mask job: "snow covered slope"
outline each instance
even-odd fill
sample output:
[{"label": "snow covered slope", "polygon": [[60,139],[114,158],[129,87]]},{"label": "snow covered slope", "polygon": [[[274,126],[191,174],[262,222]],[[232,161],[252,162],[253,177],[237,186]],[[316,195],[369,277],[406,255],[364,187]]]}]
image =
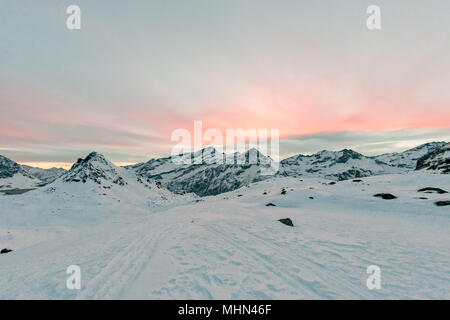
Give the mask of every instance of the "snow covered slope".
[{"label": "snow covered slope", "polygon": [[14,202],[5,213],[4,218],[11,222],[18,221],[22,224],[31,225],[59,224],[66,225],[88,224],[106,219],[118,212],[130,210],[130,213],[143,212],[153,207],[166,205],[183,198],[192,200],[194,198],[188,196],[182,197],[174,194],[158,185],[153,181],[143,180],[132,171],[116,166],[107,160],[100,154],[92,151],[86,158],[78,160],[67,173],[50,184],[27,193],[20,197],[12,196],[2,196]]},{"label": "snow covered slope", "polygon": [[425,170],[430,172],[441,173],[450,173],[450,143],[449,143],[436,150],[425,155],[418,160],[416,170]]},{"label": "snow covered slope", "polygon": [[7,158],[0,155],[0,190],[35,188],[52,182],[64,174],[66,170],[59,168],[44,169],[31,167],[26,165],[21,165]]},{"label": "snow covered slope", "polygon": [[376,156],[372,157],[372,158],[386,163],[392,166],[400,167],[414,170],[416,167],[418,159],[429,153],[433,152],[446,144],[446,142],[430,142],[408,150],[398,153],[389,153]]},{"label": "snow covered slope", "polygon": [[[255,149],[251,149],[244,153],[226,154],[217,152],[214,148],[210,147],[193,153],[185,154],[180,157],[172,157],[153,159],[145,163],[135,165],[127,168],[135,171],[137,175],[141,176],[146,179],[151,179],[157,181],[170,190],[177,193],[194,193],[201,196],[214,195],[233,190],[256,181],[264,180],[269,176],[265,174],[271,169],[273,161]],[[179,161],[183,159],[188,161]]]},{"label": "snow covered slope", "polygon": [[376,159],[368,157],[349,149],[345,149],[337,152],[325,150],[312,155],[298,155],[282,160],[280,164],[280,175],[284,176],[301,177],[299,176],[312,177],[322,177],[334,180],[345,180],[383,174],[396,173],[404,172],[404,169],[391,166]]},{"label": "snow covered slope", "polygon": [[174,199],[179,199],[180,197],[165,189],[148,179],[144,180],[131,171],[113,164],[102,155],[92,151],[86,158],[78,160],[66,174],[45,188],[44,192],[56,192],[60,191],[77,196],[87,191],[93,196],[99,196],[107,201],[113,199],[119,201],[124,200],[139,205],[163,204],[169,202]]},{"label": "snow covered slope", "polygon": [[22,168],[19,164],[7,158],[0,155],[0,190],[6,190],[18,188],[22,189],[33,188],[37,186],[41,181]]},{"label": "snow covered slope", "polygon": [[[0,243],[14,251],[0,256],[0,299],[130,299],[404,299],[450,299],[450,253],[448,249],[450,220],[448,207],[437,207],[434,202],[448,200],[448,194],[417,192],[423,187],[435,187],[450,191],[450,182],[447,176],[414,171],[407,174],[363,178],[361,182],[342,181],[330,186],[323,178],[270,178],[225,194],[201,198],[201,202],[185,198],[179,202],[175,196],[169,204],[148,206],[143,198],[157,198],[161,189],[153,188],[139,199],[128,187],[141,192],[148,191],[129,170],[105,166],[102,159],[94,159],[104,171],[90,178],[79,171],[74,177],[80,181],[65,181],[61,178],[51,185],[22,195],[0,197]],[[82,290],[66,289],[67,267],[73,264],[81,266]],[[381,290],[368,290],[366,267],[375,264],[381,268]],[[381,192],[396,195],[396,200],[384,200],[373,195]],[[291,218],[295,227],[289,227],[279,222],[281,218]],[[123,185],[113,183],[118,177],[122,177]],[[96,171],[86,165],[86,173]],[[107,196],[102,196],[103,189],[107,191]]]}]

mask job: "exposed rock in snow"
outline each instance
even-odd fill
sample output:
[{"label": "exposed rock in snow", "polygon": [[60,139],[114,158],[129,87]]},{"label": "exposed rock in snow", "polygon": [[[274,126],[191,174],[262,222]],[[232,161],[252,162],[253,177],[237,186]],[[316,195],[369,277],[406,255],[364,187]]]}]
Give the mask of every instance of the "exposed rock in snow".
[{"label": "exposed rock in snow", "polygon": [[1,250],[0,253],[1,254],[5,254],[13,251],[13,250],[6,248],[5,248]]},{"label": "exposed rock in snow", "polygon": [[418,190],[418,192],[430,193],[434,193],[443,194],[448,193],[448,192],[440,188],[432,187],[426,187]]},{"label": "exposed rock in snow", "polygon": [[294,225],[291,219],[289,218],[281,218],[283,219],[279,219],[278,221],[288,226],[293,227]]},{"label": "exposed rock in snow", "polygon": [[377,193],[379,194],[375,194],[374,197],[378,197],[383,199],[386,200],[390,200],[398,198],[392,194],[388,193]]}]

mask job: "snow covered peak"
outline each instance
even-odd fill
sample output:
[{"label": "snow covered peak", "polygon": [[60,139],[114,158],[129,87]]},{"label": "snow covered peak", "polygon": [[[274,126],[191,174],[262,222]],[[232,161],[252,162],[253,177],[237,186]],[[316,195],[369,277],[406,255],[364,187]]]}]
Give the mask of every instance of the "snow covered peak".
[{"label": "snow covered peak", "polygon": [[426,143],[399,153],[389,153],[371,157],[377,160],[384,162],[392,166],[394,166],[413,170],[416,168],[417,162],[420,158],[440,148],[446,144],[446,142],[434,142]]},{"label": "snow covered peak", "polygon": [[87,163],[91,162],[91,163],[95,162],[99,162],[105,164],[110,164],[109,162],[103,155],[98,153],[94,151],[94,152],[89,153],[87,157],[83,159],[81,158],[79,158],[77,162],[73,165],[75,165],[79,163]]},{"label": "snow covered peak", "polygon": [[64,182],[80,182],[86,183],[89,179],[101,185],[103,181],[107,181],[121,186],[127,184],[119,173],[120,169],[109,161],[102,155],[96,152],[92,152],[84,159],[80,158],[77,161],[63,178]]},{"label": "snow covered peak", "polygon": [[381,174],[401,172],[401,169],[390,166],[380,161],[371,158],[349,149],[344,149],[340,151],[332,151],[324,150],[312,155],[299,155],[291,157],[281,161],[280,175],[285,176],[315,176],[327,178],[335,180],[343,180],[364,177]]},{"label": "snow covered peak", "polygon": [[418,160],[416,170],[423,170],[432,171],[438,173],[450,173],[450,143],[447,143],[440,148],[436,150],[425,155]]},{"label": "snow covered peak", "polygon": [[134,170],[137,175],[147,179],[159,181],[164,186],[170,190],[177,193],[194,193],[201,196],[212,195],[236,189],[248,184],[265,179],[271,175],[267,174],[273,162],[270,158],[265,156],[256,149],[251,149],[243,153],[238,152],[226,154],[210,147],[191,153],[187,153],[179,156],[154,159],[144,163],[128,167],[129,170]]},{"label": "snow covered peak", "polygon": [[266,156],[257,149],[256,148],[252,148],[244,152],[237,152],[230,154],[226,154],[226,163],[232,165],[262,165],[269,166],[274,162],[271,158]]},{"label": "snow covered peak", "polygon": [[20,171],[20,165],[6,157],[0,155],[0,179],[12,177],[12,176]]},{"label": "snow covered peak", "polygon": [[22,166],[6,157],[0,155],[0,190],[15,189],[23,189],[34,188],[39,185],[41,181],[32,175],[26,170]]},{"label": "snow covered peak", "polygon": [[246,157],[254,157],[263,158],[267,158],[266,156],[257,149],[255,148],[250,148],[249,150],[245,152]]}]

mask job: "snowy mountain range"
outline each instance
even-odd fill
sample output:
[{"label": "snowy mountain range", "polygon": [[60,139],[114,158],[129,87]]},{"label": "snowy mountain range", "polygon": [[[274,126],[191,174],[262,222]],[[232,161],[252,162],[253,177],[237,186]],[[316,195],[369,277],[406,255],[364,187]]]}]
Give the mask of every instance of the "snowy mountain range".
[{"label": "snowy mountain range", "polygon": [[62,168],[57,168],[55,167],[47,169],[38,168],[25,165],[20,166],[32,176],[38,179],[42,182],[40,184],[44,185],[52,182],[67,172],[68,171]]},{"label": "snowy mountain range", "polygon": [[447,142],[430,142],[408,150],[398,153],[389,153],[376,156],[371,158],[384,162],[392,166],[400,167],[410,169],[415,169],[419,158],[431,153],[444,146]]},{"label": "snowy mountain range", "polygon": [[42,169],[19,164],[5,157],[0,155],[0,190],[3,190],[19,188],[21,189],[34,188],[53,182],[67,171],[61,168]]},{"label": "snowy mountain range", "polygon": [[109,161],[102,155],[92,151],[86,158],[78,160],[67,173],[57,179],[52,183],[42,188],[44,193],[53,195],[62,198],[74,198],[79,199],[75,202],[87,202],[100,203],[107,206],[123,202],[131,202],[135,205],[145,203],[145,205],[154,204],[163,204],[167,199],[177,197],[172,192],[160,187],[155,181],[145,180],[141,179],[134,171],[121,167],[115,165]]},{"label": "snowy mountain range", "polygon": [[449,143],[431,152],[424,155],[417,160],[416,170],[424,170],[437,172],[442,173],[450,173],[450,143]]},{"label": "snowy mountain range", "polygon": [[399,173],[403,173],[415,169],[417,164],[418,159],[437,150],[446,144],[445,142],[430,142],[400,153],[393,153],[383,154],[378,156],[368,157],[352,150],[346,149],[339,151],[330,151],[324,150],[312,155],[298,155],[285,159],[281,161],[280,175],[285,176],[296,176],[321,177],[338,181],[384,174]]},{"label": "snowy mountain range", "polygon": [[391,173],[399,173],[405,170],[398,167],[389,165],[383,162],[363,155],[351,150],[345,149],[340,151],[329,151],[325,150],[312,155],[299,155],[282,160],[281,165],[280,174],[284,176],[298,176],[321,177],[333,180],[344,180]]},{"label": "snowy mountain range", "polygon": [[[292,157],[282,161],[279,174],[270,176],[263,174],[274,162],[253,149],[245,153],[226,155],[209,148],[179,157],[162,158],[127,167],[116,166],[99,153],[93,152],[75,162],[71,169],[51,183],[20,195],[0,195],[0,243],[8,252],[0,255],[0,299],[352,299],[449,299],[450,270],[448,196],[450,189],[448,174],[449,143],[417,159],[417,170],[388,164],[350,150],[320,152],[316,155]],[[383,283],[383,290],[367,290],[365,269],[374,262],[393,276]],[[1,158],[3,180],[21,176],[40,182],[21,166],[8,159]],[[72,263],[82,267],[82,290],[67,290],[65,269]],[[339,181],[364,175],[375,175],[364,179]],[[287,218],[293,223],[290,227],[280,222]],[[337,182],[324,183],[325,177]],[[393,196],[389,198],[377,197],[381,194]],[[414,152],[407,152],[413,162]],[[385,174],[392,170],[400,173]]]},{"label": "snowy mountain range", "polygon": [[[448,299],[450,280],[449,222],[448,207],[437,205],[449,201],[450,181],[445,174],[429,174],[427,170],[413,170],[407,173],[368,177],[357,183],[349,180],[328,184],[317,178],[276,177],[253,183],[246,187],[218,195],[200,198],[190,194],[176,195],[154,181],[145,181],[132,170],[115,166],[98,154],[93,153],[75,164],[71,171],[50,184],[20,195],[0,196],[0,242],[2,247],[13,251],[0,255],[0,299],[354,299]],[[387,276],[381,290],[368,290],[366,268],[374,263],[380,266]],[[82,273],[81,290],[68,290],[66,286],[68,265],[80,266]],[[395,194],[395,200],[385,200],[373,196],[380,193]],[[294,226],[287,226],[279,221],[288,218]]]},{"label": "snowy mountain range", "polygon": [[128,167],[128,169],[133,170],[141,177],[157,181],[163,186],[176,193],[194,193],[201,196],[212,195],[218,194],[239,188],[244,185],[263,180],[266,178],[265,171],[269,169],[272,163],[271,159],[265,156],[255,149],[251,149],[244,153],[225,154],[217,152],[214,148],[209,147],[193,153],[183,155],[180,157],[190,160],[179,163],[172,157],[153,159],[147,162]]},{"label": "snowy mountain range", "polygon": [[444,142],[431,142],[402,152],[369,157],[348,149],[337,151],[321,151],[312,155],[298,155],[281,160],[278,173],[271,175],[266,174],[274,165],[273,160],[255,149],[251,149],[244,153],[224,154],[211,147],[178,156],[153,159],[147,162],[121,168],[116,166],[107,160],[100,154],[92,152],[84,159],[79,159],[69,171],[53,168],[48,170],[22,166],[7,158],[0,156],[0,190],[19,188],[35,188],[59,180],[66,183],[92,181],[108,189],[113,185],[122,186],[127,184],[130,173],[136,181],[145,186],[154,185],[165,188],[176,194],[194,193],[198,196],[210,196],[234,190],[252,183],[278,177],[318,177],[338,181],[386,174],[403,173],[416,169],[430,172],[449,173],[449,145]]},{"label": "snowy mountain range", "polygon": [[24,188],[32,188],[38,186],[42,181],[36,177],[30,174],[25,168],[13,161],[5,157],[0,156],[0,190],[5,189]]}]

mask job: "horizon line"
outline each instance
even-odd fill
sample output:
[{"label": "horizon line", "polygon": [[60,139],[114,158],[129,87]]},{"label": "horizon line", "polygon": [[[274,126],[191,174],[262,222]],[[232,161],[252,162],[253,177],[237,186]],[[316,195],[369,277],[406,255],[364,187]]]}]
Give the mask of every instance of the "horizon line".
[{"label": "horizon line", "polygon": [[[25,165],[30,167],[43,169],[62,168],[66,170],[70,169],[76,161],[72,162],[68,162],[40,161],[14,161],[20,165]],[[338,150],[322,149],[318,151],[311,153],[295,153],[287,155],[284,157],[280,157],[280,161],[288,158],[293,156],[304,155],[306,156],[316,154],[325,151],[337,152],[345,150],[351,150],[359,153],[367,157],[371,157],[378,156],[389,153],[383,153],[371,156],[367,156],[360,152],[356,151],[351,148],[346,147]],[[152,159],[154,159],[170,157],[170,155],[164,155],[166,156],[154,157],[150,157],[149,160],[141,162],[134,162],[114,161],[110,162],[117,166],[120,167],[146,162]],[[411,148],[407,148],[402,151],[394,152],[390,152],[393,153],[400,153],[426,144],[443,142],[444,143],[450,143],[449,141],[431,141],[419,144]],[[212,147],[217,150],[217,147],[210,145],[199,148],[197,151],[194,147],[193,153],[208,148]],[[245,150],[256,149],[260,152],[258,148],[253,147],[251,148],[250,147]],[[102,152],[92,151],[88,153],[96,152],[102,154]]]}]

